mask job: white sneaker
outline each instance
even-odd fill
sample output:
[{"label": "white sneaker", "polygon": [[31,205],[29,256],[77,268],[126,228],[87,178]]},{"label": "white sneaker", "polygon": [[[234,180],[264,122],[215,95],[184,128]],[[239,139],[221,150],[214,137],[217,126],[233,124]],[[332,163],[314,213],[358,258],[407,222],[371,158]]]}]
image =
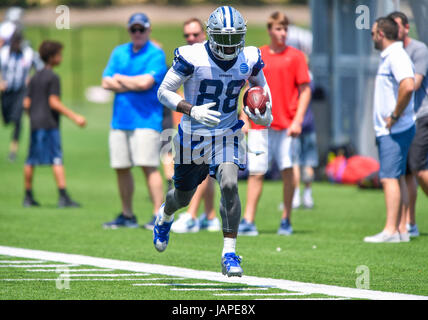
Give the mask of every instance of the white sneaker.
[{"label": "white sneaker", "polygon": [[401,235],[397,232],[391,235],[383,231],[382,232],[373,236],[369,236],[364,238],[364,242],[371,243],[397,243],[401,242],[400,236]]},{"label": "white sneaker", "polygon": [[420,235],[419,232],[417,224],[413,225],[408,224],[406,225],[407,229],[408,233],[409,233],[410,237],[418,237]]},{"label": "white sneaker", "polygon": [[172,224],[171,229],[173,232],[178,233],[191,233],[198,232],[199,230],[199,224],[197,220],[192,218],[192,217],[188,212],[180,214],[179,218]]},{"label": "white sneaker", "polygon": [[220,222],[218,218],[216,216],[214,219],[208,220],[206,214],[204,213],[202,213],[198,220],[199,226],[199,230],[206,230],[210,232],[216,232],[221,230]]},{"label": "white sneaker", "polygon": [[410,235],[407,231],[406,233],[400,233],[400,242],[410,242]]},{"label": "white sneaker", "polygon": [[292,208],[295,209],[299,208],[301,206],[301,202],[299,189],[296,189],[294,193],[292,204]]},{"label": "white sneaker", "polygon": [[312,195],[312,190],[310,189],[306,189],[304,190],[303,201],[303,206],[308,209],[312,209],[314,207],[314,203]]}]

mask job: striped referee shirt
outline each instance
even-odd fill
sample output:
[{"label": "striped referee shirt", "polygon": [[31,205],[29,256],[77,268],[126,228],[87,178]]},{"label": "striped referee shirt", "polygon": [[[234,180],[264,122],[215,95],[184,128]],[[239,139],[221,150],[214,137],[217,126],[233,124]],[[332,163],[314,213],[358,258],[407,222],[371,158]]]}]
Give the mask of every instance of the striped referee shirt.
[{"label": "striped referee shirt", "polygon": [[0,63],[1,77],[7,84],[6,92],[15,92],[23,88],[25,88],[27,79],[31,69],[33,67],[37,70],[41,70],[44,66],[37,52],[35,52],[30,46],[24,46],[20,53],[14,53],[10,52],[10,45],[5,45],[0,50]]}]

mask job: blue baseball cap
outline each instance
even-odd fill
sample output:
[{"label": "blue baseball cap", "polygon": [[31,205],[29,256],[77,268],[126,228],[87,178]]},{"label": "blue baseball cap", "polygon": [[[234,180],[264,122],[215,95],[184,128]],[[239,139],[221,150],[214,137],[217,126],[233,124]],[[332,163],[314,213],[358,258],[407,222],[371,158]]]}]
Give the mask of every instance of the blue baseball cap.
[{"label": "blue baseball cap", "polygon": [[150,22],[147,16],[143,13],[134,13],[130,18],[128,22],[128,28],[136,24],[142,25],[143,27],[148,28],[150,27]]}]

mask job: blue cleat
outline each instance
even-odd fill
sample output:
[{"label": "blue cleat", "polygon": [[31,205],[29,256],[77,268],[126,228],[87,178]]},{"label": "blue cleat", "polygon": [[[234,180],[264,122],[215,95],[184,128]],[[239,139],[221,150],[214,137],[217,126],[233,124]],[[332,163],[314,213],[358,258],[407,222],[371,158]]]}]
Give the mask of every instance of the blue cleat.
[{"label": "blue cleat", "polygon": [[238,235],[249,236],[256,236],[259,234],[256,227],[254,223],[247,222],[245,219],[242,219],[239,225],[238,231]]},{"label": "blue cleat", "polygon": [[233,276],[241,277],[243,274],[243,270],[240,265],[241,259],[242,258],[238,256],[234,253],[226,253],[223,257],[221,262],[222,270],[223,275],[227,275],[229,277],[235,277]]},{"label": "blue cleat", "polygon": [[132,228],[137,228],[138,226],[137,220],[135,216],[131,218],[126,217],[121,213],[120,213],[117,218],[110,222],[104,223],[103,226],[106,229],[117,229],[121,227]]},{"label": "blue cleat", "polygon": [[168,244],[171,227],[173,223],[173,219],[171,222],[167,222],[163,221],[162,224],[160,223],[164,213],[164,204],[163,204],[160,209],[156,219],[153,231],[153,242],[155,247],[157,251],[162,252],[166,250]]},{"label": "blue cleat", "polygon": [[278,235],[283,235],[288,236],[292,234],[293,232],[293,230],[289,219],[282,219],[281,222],[280,227],[278,230]]}]

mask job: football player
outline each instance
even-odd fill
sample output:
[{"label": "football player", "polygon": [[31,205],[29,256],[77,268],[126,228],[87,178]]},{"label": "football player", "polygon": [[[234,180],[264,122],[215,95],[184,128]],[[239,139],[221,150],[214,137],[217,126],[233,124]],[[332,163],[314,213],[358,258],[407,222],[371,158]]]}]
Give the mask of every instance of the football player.
[{"label": "football player", "polygon": [[[238,191],[238,169],[245,169],[245,149],[242,145],[243,137],[241,129],[244,124],[238,117],[238,100],[241,89],[248,79],[250,86],[262,86],[270,96],[270,91],[262,70],[264,66],[259,49],[255,47],[245,47],[246,22],[240,13],[231,6],[222,6],[213,11],[208,19],[207,28],[208,41],[180,47],[176,49],[173,65],[168,72],[158,90],[158,97],[161,103],[173,110],[184,114],[174,141],[176,155],[174,161],[174,188],[167,193],[166,200],[159,211],[153,233],[153,240],[155,248],[162,253],[168,245],[170,228],[174,218],[174,212],[188,205],[197,187],[209,174],[218,181],[221,193],[220,211],[224,238],[224,244],[221,262],[223,275],[232,276],[242,276],[241,259],[235,252],[237,234],[241,213],[241,206]],[[254,115],[244,108],[245,113],[254,121],[262,125],[269,126],[273,119],[269,103],[263,116],[258,112]],[[175,92],[183,83],[185,99]]]}]

